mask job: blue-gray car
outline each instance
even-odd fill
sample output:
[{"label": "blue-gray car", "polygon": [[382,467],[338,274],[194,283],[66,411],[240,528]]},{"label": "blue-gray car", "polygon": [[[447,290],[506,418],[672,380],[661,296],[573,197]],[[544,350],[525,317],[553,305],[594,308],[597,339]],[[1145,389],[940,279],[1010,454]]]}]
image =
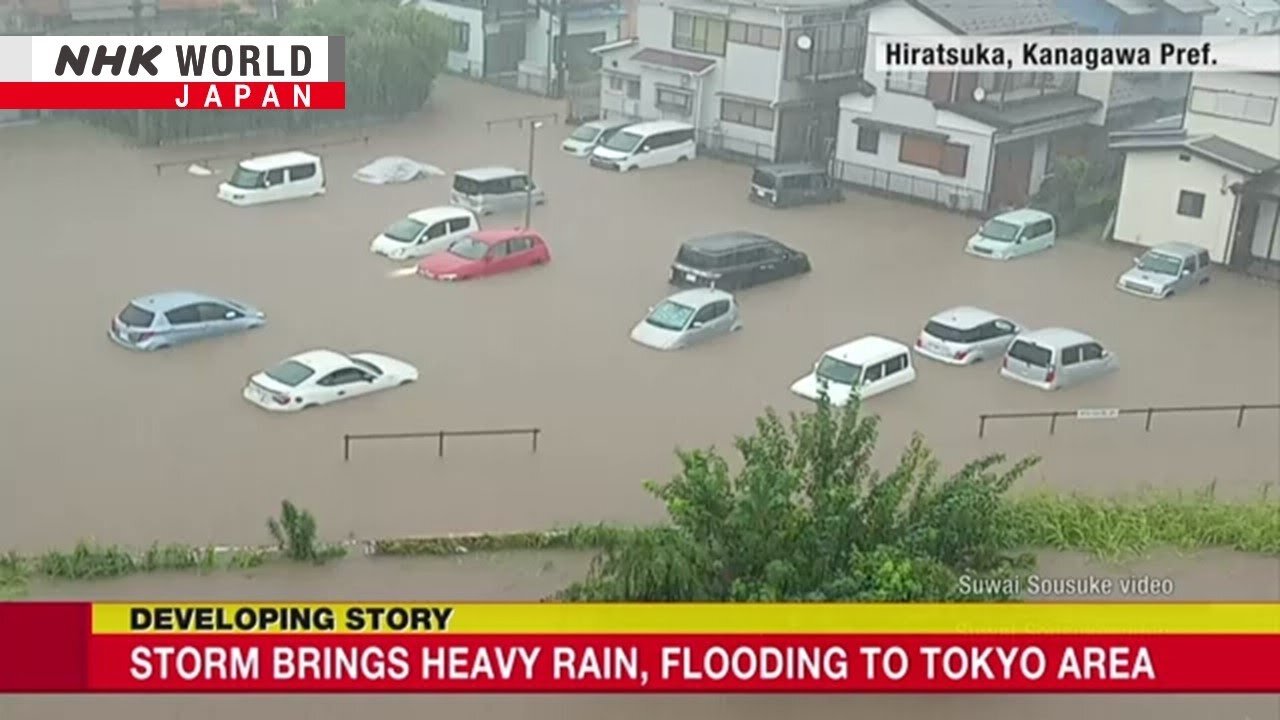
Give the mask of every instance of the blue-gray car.
[{"label": "blue-gray car", "polygon": [[112,319],[108,334],[114,342],[131,349],[147,351],[157,350],[203,339],[256,328],[265,324],[265,314],[255,308],[240,302],[196,292],[174,291],[140,297],[131,301]]}]

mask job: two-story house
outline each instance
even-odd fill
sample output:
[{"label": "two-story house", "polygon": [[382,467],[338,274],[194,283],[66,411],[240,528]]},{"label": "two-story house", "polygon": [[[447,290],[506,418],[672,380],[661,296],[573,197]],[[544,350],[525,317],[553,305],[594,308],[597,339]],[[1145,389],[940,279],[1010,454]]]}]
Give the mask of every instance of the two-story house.
[{"label": "two-story house", "polygon": [[1280,34],[1280,0],[1211,0],[1217,7],[1217,12],[1205,18],[1203,34],[1214,36]]},{"label": "two-story house", "polygon": [[1174,240],[1193,243],[1207,249],[1214,260],[1280,278],[1280,99],[1280,73],[1199,73],[1194,76],[1185,117],[1112,134],[1111,147],[1125,153],[1124,173],[1112,238],[1142,246]]},{"label": "two-story house", "polygon": [[1023,205],[1039,187],[1056,153],[1082,144],[1089,124],[1101,124],[1110,82],[1099,82],[1096,74],[1085,83],[1078,73],[1006,73],[880,72],[874,68],[874,44],[876,36],[1019,35],[1069,33],[1073,24],[1046,0],[985,0],[973,4],[938,0],[888,0],[871,8],[865,77],[875,92],[849,94],[841,100],[839,135],[833,167],[836,176],[855,185],[912,196],[960,210],[978,212]]},{"label": "two-story house", "polygon": [[860,4],[836,0],[639,0],[636,12],[637,36],[595,49],[603,59],[601,105],[605,117],[644,119],[678,119],[695,125],[702,148],[766,161],[819,160],[828,157],[836,137],[839,97],[865,85],[860,77],[866,54],[866,11]]}]

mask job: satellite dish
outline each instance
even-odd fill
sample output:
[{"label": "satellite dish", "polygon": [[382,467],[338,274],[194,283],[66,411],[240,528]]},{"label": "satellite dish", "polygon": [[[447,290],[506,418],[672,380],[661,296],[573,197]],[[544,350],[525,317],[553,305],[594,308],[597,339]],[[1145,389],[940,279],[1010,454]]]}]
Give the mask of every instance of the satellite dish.
[{"label": "satellite dish", "polygon": [[980,87],[975,87],[972,94],[975,102],[981,103],[985,100],[986,92],[984,88]]},{"label": "satellite dish", "polygon": [[811,36],[802,34],[796,38],[795,43],[797,48],[803,51],[810,51],[813,45],[813,40]]}]

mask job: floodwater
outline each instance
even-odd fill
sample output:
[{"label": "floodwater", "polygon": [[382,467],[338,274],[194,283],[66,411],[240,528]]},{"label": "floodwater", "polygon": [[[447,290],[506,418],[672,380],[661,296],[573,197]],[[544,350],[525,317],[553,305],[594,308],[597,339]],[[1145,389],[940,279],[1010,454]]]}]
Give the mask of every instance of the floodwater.
[{"label": "floodwater", "polygon": [[[84,715],[135,720],[272,720],[338,720],[357,715],[389,719],[430,716],[482,720],[592,720],[603,717],[637,720],[659,714],[672,720],[772,720],[781,715],[821,720],[857,717],[931,720],[937,716],[963,720],[1074,720],[1083,714],[1097,720],[1129,720],[1135,717],[1159,717],[1163,720],[1269,720],[1280,716],[1280,697],[1256,696],[975,696],[794,696],[776,697],[692,696],[532,696],[202,697],[0,698],[0,717],[17,720],[56,720]],[[217,573],[195,579],[189,574],[137,576],[111,581],[35,586],[34,595],[42,599],[157,600],[197,598],[230,601],[298,599],[341,600],[357,596],[389,600],[537,600],[581,576],[590,558],[583,554],[530,552],[434,559],[400,559],[353,557],[322,567],[272,566],[245,573]],[[1230,601],[1280,601],[1280,560],[1229,552],[1209,552],[1186,558],[1164,553],[1116,566],[1074,554],[1044,554],[1038,572],[1046,578],[1148,576],[1173,580],[1174,595],[1160,598],[1104,598],[1109,600]]]}]

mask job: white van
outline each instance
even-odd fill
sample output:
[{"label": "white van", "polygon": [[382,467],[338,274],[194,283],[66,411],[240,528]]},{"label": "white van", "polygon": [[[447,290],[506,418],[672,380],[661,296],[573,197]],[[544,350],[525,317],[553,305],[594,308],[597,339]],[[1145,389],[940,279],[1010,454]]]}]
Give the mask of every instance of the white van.
[{"label": "white van", "polygon": [[293,151],[271,155],[250,158],[239,163],[230,179],[219,186],[217,198],[234,205],[245,206],[301,198],[324,194],[326,189],[323,165],[320,157],[302,151]]},{"label": "white van", "polygon": [[530,198],[535,206],[545,203],[545,193],[534,184],[526,172],[504,167],[484,167],[457,171],[454,176],[450,199],[452,204],[472,211],[477,215],[487,215],[507,211],[523,210]]},{"label": "white van", "polygon": [[454,242],[481,228],[474,213],[464,208],[452,206],[439,206],[416,211],[390,225],[374,238],[370,246],[370,252],[395,260],[402,260],[420,257],[447,250]]},{"label": "white van", "polygon": [[989,259],[1006,260],[1046,250],[1054,246],[1056,239],[1056,221],[1050,213],[1027,208],[999,214],[984,223],[966,243],[965,250],[969,254]]},{"label": "white van", "polygon": [[826,351],[814,365],[813,372],[797,380],[791,387],[791,392],[811,400],[817,400],[825,393],[829,403],[836,407],[843,407],[855,396],[863,400],[912,382],[917,378],[908,347],[900,343],[880,336],[865,336]]},{"label": "white van", "polygon": [[647,168],[695,159],[697,150],[694,126],[686,123],[674,121],[653,121],[641,123],[622,129],[593,150],[589,162],[596,167],[624,172],[635,168]]}]

